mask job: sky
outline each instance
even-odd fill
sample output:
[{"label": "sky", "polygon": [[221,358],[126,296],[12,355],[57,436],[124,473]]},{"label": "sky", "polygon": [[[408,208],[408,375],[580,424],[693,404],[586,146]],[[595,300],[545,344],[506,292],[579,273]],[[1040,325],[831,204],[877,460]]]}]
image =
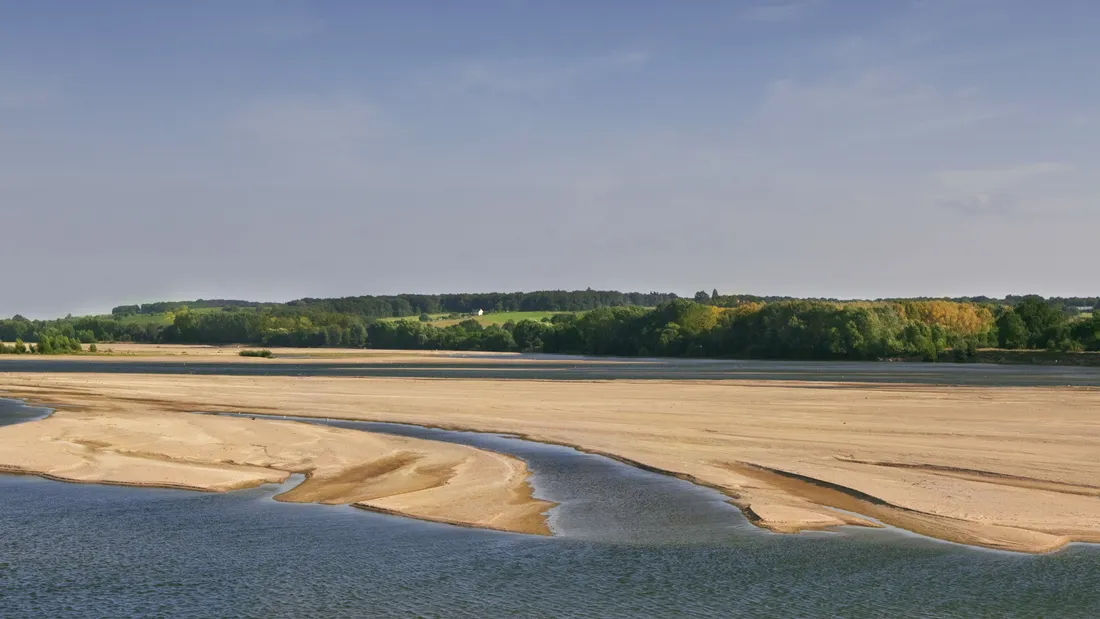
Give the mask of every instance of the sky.
[{"label": "sky", "polygon": [[1090,0],[771,0],[672,2],[657,0],[224,1],[0,0],[0,314],[42,317],[105,311],[120,304],[205,297],[279,301],[302,297],[588,288],[843,297],[1096,294],[1100,197],[1100,3]]}]

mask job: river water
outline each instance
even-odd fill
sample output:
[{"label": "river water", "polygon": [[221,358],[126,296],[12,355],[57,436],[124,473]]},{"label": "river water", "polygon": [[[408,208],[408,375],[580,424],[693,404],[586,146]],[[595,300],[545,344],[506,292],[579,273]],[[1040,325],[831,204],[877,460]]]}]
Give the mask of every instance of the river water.
[{"label": "river water", "polygon": [[239,363],[204,360],[189,361],[182,355],[176,360],[149,360],[138,358],[110,360],[12,356],[0,357],[0,372],[180,374],[200,375],[390,377],[565,380],[790,380],[989,386],[1077,386],[1100,387],[1100,367],[891,362],[816,362],[692,359],[618,359],[531,354],[469,355],[456,353],[428,361],[400,361],[328,360],[297,363],[285,355],[279,363]]},{"label": "river water", "polygon": [[[1052,555],[1034,556],[963,547],[898,531],[845,528],[833,533],[776,535],[755,528],[717,492],[590,454],[496,435],[445,431],[393,424],[332,421],[331,425],[469,444],[515,455],[530,463],[536,495],[561,503],[551,513],[552,538],[452,527],[344,507],[280,503],[271,499],[282,489],[272,486],[225,494],[59,483],[32,477],[0,475],[0,617],[631,617],[1100,617],[1100,548],[1077,544]],[[29,421],[49,412],[0,399],[0,424]]]}]

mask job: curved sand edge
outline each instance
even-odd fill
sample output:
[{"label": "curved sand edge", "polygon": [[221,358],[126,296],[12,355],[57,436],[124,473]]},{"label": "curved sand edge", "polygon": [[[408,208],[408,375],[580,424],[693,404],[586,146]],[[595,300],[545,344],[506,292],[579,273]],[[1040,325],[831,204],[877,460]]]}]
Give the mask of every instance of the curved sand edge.
[{"label": "curved sand edge", "polygon": [[722,490],[756,524],[781,533],[854,524],[879,526],[874,520],[945,540],[1020,552],[1047,553],[1075,541],[1100,541],[1100,511],[1095,480],[1100,479],[1100,393],[1090,389],[1010,387],[965,388],[930,385],[873,385],[853,383],[714,381],[540,381],[516,380],[76,374],[57,375],[0,373],[3,388],[47,400],[106,397],[146,403],[163,410],[245,411],[419,424],[432,427],[512,434],[536,441],[569,446]]},{"label": "curved sand edge", "polygon": [[[715,463],[731,471],[768,484],[768,490],[755,492],[711,482],[689,474],[657,467],[613,453],[521,433],[514,433],[522,440],[566,447],[601,456],[644,470],[680,479],[721,492],[730,498],[729,503],[738,508],[753,525],[776,533],[795,534],[806,531],[832,530],[844,526],[875,528],[890,526],[935,539],[971,546],[1033,554],[1044,554],[1057,551],[1072,543],[1100,543],[1100,534],[1089,531],[1044,531],[975,522],[920,511],[892,504],[857,490],[812,477],[748,463]],[[454,431],[487,432],[493,431],[451,425],[429,426]]]},{"label": "curved sand edge", "polygon": [[[0,472],[35,475],[59,481],[224,492],[284,481],[293,473],[306,474],[306,480],[274,498],[281,501],[344,504],[436,522],[530,534],[550,535],[545,513],[554,504],[533,497],[526,464],[517,458],[461,445],[313,425],[302,422],[239,418],[157,411],[141,405],[140,411],[118,410],[105,402],[90,406],[86,400],[77,404],[85,410],[59,410],[48,418],[0,428]],[[55,405],[69,405],[62,397]]]}]

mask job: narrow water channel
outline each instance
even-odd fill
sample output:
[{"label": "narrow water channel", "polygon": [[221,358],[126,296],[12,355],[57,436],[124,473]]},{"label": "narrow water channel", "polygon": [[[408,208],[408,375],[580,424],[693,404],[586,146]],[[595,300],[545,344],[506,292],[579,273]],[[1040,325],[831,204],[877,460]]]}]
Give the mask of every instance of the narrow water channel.
[{"label": "narrow water channel", "polygon": [[723,541],[735,535],[769,535],[750,524],[722,493],[680,479],[639,469],[603,456],[586,453],[572,448],[529,441],[505,435],[445,430],[402,424],[291,417],[295,421],[467,445],[514,456],[525,461],[533,474],[530,480],[536,496],[560,504],[550,511],[550,526],[555,535],[571,538],[621,543],[656,544],[705,544]]}]

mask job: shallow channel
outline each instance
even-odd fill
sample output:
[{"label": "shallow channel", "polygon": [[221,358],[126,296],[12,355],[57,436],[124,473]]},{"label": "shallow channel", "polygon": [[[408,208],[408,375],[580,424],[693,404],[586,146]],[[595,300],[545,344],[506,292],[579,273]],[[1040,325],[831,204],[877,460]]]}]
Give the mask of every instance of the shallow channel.
[{"label": "shallow channel", "polygon": [[772,535],[751,525],[722,493],[677,478],[643,470],[603,456],[591,454],[568,447],[538,443],[506,435],[446,430],[403,424],[322,419],[306,417],[268,417],[261,415],[243,415],[247,417],[285,419],[323,425],[468,445],[514,456],[524,460],[532,472],[530,480],[536,497],[559,503],[550,512],[550,526],[555,535],[572,538],[623,543],[654,544],[707,544],[721,541],[736,535]]}]

